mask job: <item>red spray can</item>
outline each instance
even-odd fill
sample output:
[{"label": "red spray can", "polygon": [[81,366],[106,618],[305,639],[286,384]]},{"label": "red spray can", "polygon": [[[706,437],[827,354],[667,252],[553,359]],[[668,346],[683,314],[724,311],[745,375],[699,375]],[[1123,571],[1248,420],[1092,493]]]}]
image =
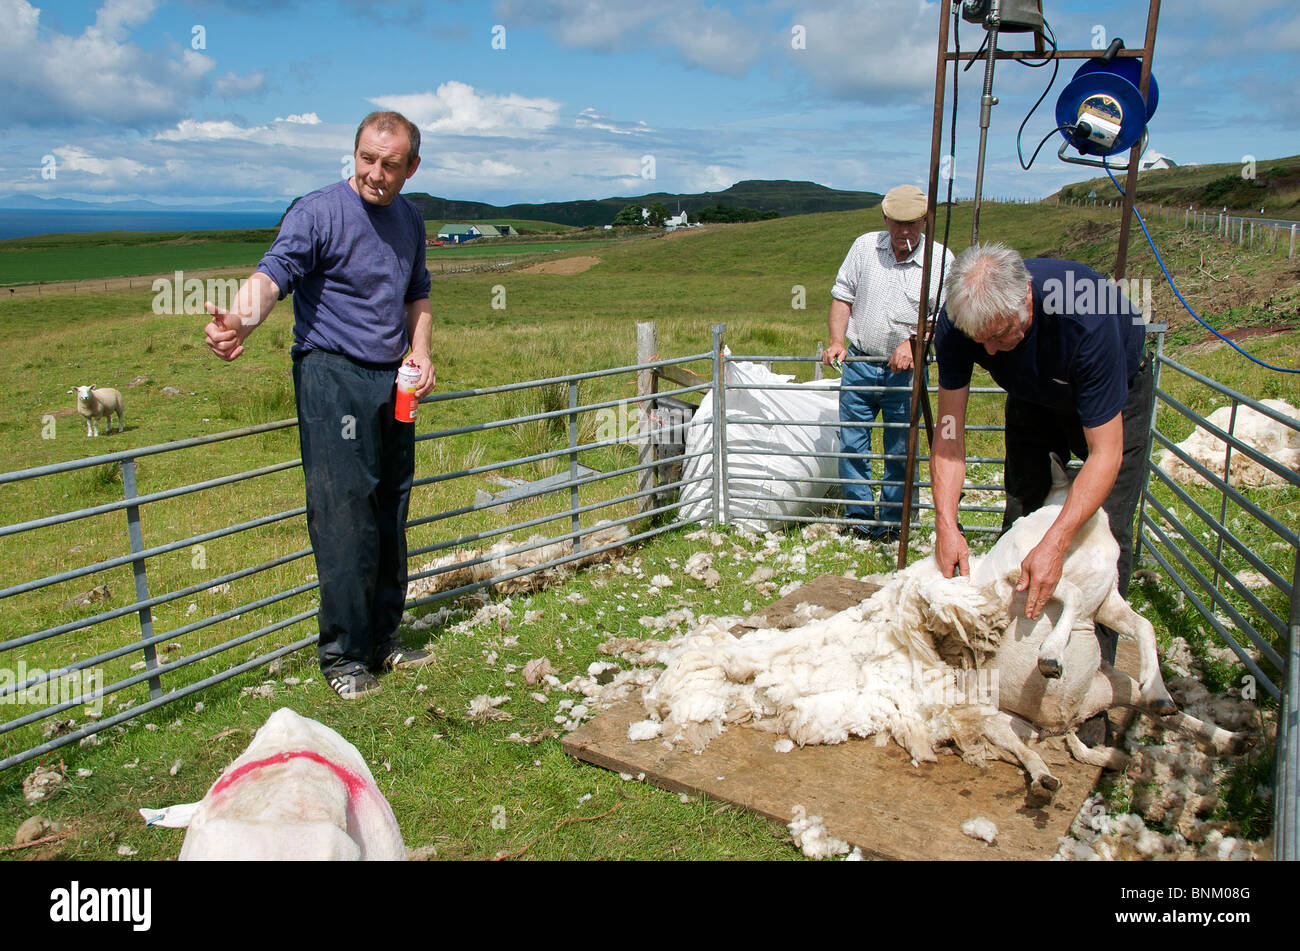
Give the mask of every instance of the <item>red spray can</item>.
[{"label": "red spray can", "polygon": [[420,368],[411,360],[399,368],[397,376],[397,386],[394,417],[397,421],[413,423],[416,419],[418,404],[416,392],[421,373]]}]

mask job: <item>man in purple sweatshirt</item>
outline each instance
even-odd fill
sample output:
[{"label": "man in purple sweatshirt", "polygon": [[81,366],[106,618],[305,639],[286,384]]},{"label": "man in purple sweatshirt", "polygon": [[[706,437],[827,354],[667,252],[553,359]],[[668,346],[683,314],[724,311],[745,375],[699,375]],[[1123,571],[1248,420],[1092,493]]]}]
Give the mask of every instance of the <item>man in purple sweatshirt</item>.
[{"label": "man in purple sweatshirt", "polygon": [[293,371],[306,492],[307,523],[316,561],[320,592],[318,657],[326,681],[344,699],[354,699],[379,689],[374,674],[390,668],[421,666],[433,659],[425,651],[402,648],[397,638],[407,581],[405,525],[414,466],[414,426],[394,419],[396,372],[406,356],[421,368],[416,396],[428,394],[436,382],[431,356],[430,280],[425,263],[425,231],[422,216],[399,192],[419,167],[419,129],[398,113],[376,111],[361,121],[354,144],[354,175],[298,199],[286,214],[278,236],[227,312],[208,303],[207,345],[225,362],[239,358],[249,335],[269,314],[276,302],[292,292],[294,315]]}]

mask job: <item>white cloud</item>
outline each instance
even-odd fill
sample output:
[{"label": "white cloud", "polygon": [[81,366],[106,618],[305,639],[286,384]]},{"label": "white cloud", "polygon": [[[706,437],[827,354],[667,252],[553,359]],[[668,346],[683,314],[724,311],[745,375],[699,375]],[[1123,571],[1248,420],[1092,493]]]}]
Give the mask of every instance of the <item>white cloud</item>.
[{"label": "white cloud", "polygon": [[737,182],[747,177],[738,170],[718,165],[707,165],[687,178],[683,191],[692,192],[714,192],[724,190]]},{"label": "white cloud", "polygon": [[205,90],[214,60],[188,48],[178,54],[144,50],[126,41],[129,29],[147,21],[156,6],[151,0],[107,0],[99,10],[95,22],[76,37],[40,28],[40,11],[25,0],[0,0],[0,122],[53,126],[88,120],[127,123],[165,122],[179,115],[188,101]]},{"label": "white cloud", "polygon": [[937,3],[918,0],[836,0],[817,9],[794,14],[795,21],[806,28],[805,49],[786,49],[787,60],[837,96],[867,100],[899,95],[910,103],[933,89],[939,15]]},{"label": "white cloud", "polygon": [[619,135],[630,135],[647,134],[654,131],[642,120],[635,123],[623,122],[601,114],[591,107],[580,110],[575,120],[575,126],[579,128],[590,128],[608,132]]},{"label": "white cloud", "polygon": [[432,171],[437,178],[473,182],[487,185],[500,184],[496,180],[521,175],[523,170],[511,164],[491,159],[484,159],[469,162],[440,154]]},{"label": "white cloud", "polygon": [[505,96],[479,93],[473,86],[457,81],[450,81],[439,85],[435,91],[411,94],[398,94],[375,97],[368,100],[380,108],[399,111],[427,133],[475,136],[505,136],[516,137],[546,130],[555,124],[561,103],[548,98],[529,98],[513,93]]},{"label": "white cloud", "polygon": [[706,8],[702,10],[678,13],[659,22],[652,36],[659,45],[675,49],[682,60],[688,64],[729,76],[742,76],[757,62],[761,53],[760,39],[753,28],[736,20],[728,10],[717,8]]},{"label": "white cloud", "polygon": [[685,10],[678,0],[499,0],[492,8],[500,23],[542,29],[552,34],[564,46],[610,52],[638,49],[660,50],[666,55],[674,54],[687,64],[730,76],[742,76],[758,59],[762,48],[759,30],[719,6]]},{"label": "white cloud", "polygon": [[308,112],[299,114],[291,114],[282,118],[278,117],[273,121],[298,124],[313,125],[321,124],[321,120],[316,112]]},{"label": "white cloud", "polygon": [[101,158],[78,146],[65,145],[51,149],[57,160],[57,174],[65,175],[70,172],[80,172],[102,178],[109,178],[117,182],[151,172],[151,168],[135,160],[123,157]]},{"label": "white cloud", "polygon": [[224,97],[235,97],[247,95],[262,91],[265,85],[265,79],[263,70],[257,70],[245,76],[238,76],[233,72],[228,72],[223,76],[216,79],[214,85],[216,93]]}]

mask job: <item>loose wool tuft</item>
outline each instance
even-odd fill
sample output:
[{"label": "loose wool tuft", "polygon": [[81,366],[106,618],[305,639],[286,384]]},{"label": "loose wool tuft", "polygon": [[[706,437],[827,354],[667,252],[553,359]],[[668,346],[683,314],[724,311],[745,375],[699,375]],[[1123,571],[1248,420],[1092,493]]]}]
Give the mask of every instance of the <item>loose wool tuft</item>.
[{"label": "loose wool tuft", "polygon": [[[1262,404],[1294,421],[1289,427],[1247,406],[1238,406],[1235,427],[1232,427],[1232,408],[1227,406],[1218,408],[1207,418],[1209,423],[1234,436],[1284,468],[1300,474],[1300,410],[1282,399],[1265,399]],[[1219,477],[1224,477],[1227,443],[1203,428],[1199,428],[1177,446]],[[1281,486],[1287,484],[1281,476],[1260,464],[1238,449],[1233,449],[1230,465],[1230,484],[1241,487]],[[1174,479],[1187,484],[1207,485],[1207,481],[1171,450],[1165,449],[1158,465]]]}]

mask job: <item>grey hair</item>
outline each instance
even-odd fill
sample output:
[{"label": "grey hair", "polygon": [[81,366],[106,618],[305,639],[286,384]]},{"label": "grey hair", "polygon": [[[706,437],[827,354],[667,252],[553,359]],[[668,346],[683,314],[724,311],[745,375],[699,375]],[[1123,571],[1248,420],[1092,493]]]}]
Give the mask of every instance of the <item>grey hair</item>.
[{"label": "grey hair", "polygon": [[408,169],[419,158],[420,142],[420,132],[417,126],[400,113],[389,111],[376,111],[367,115],[359,124],[354,140],[354,152],[358,149],[361,134],[366,128],[373,127],[379,132],[394,133],[400,130],[407,135],[409,146],[407,158]]},{"label": "grey hair", "polygon": [[956,328],[970,338],[980,336],[1012,314],[1018,314],[1023,326],[1030,316],[1025,301],[1030,275],[1019,253],[1003,244],[997,242],[970,246],[957,256],[946,282],[946,305],[949,316]]}]

